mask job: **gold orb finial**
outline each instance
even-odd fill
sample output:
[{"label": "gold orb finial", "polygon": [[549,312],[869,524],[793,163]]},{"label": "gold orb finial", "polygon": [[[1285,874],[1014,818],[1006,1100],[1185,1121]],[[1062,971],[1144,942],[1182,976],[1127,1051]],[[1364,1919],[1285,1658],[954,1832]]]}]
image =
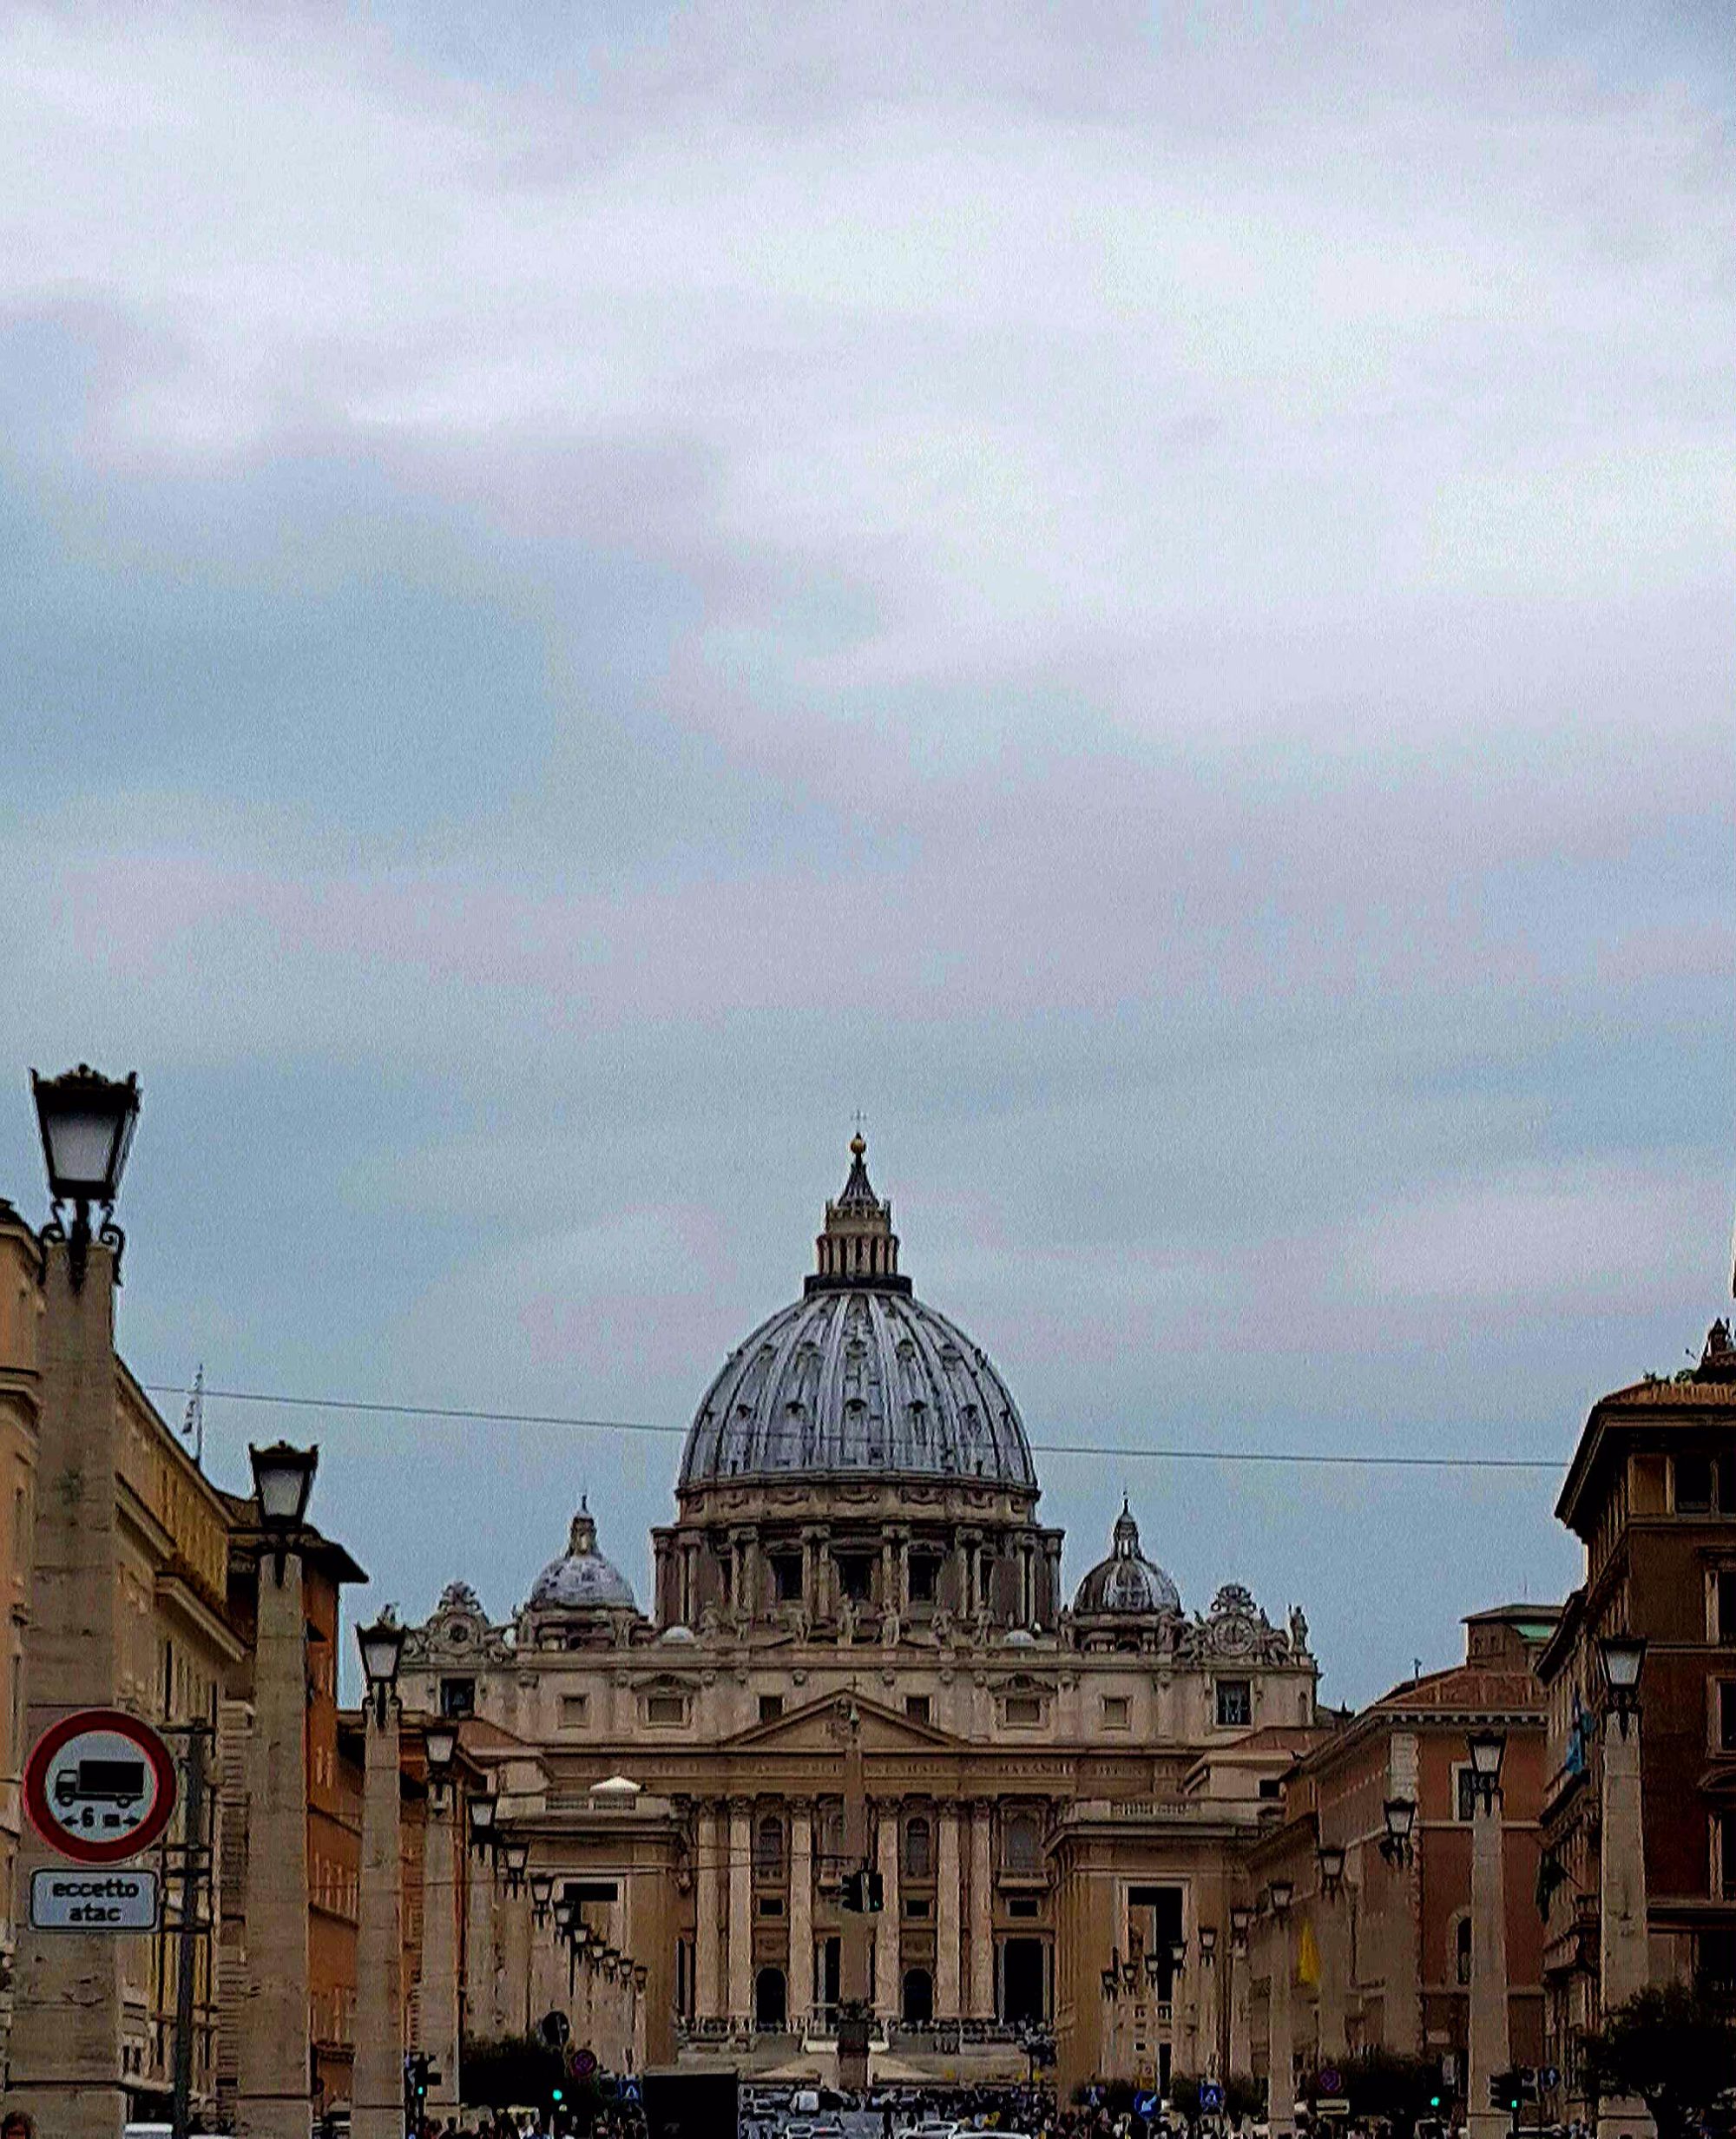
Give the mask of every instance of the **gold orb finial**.
[{"label": "gold orb finial", "polygon": [[849,1148],[853,1155],[859,1158],[865,1154],[866,1145],[865,1141],[858,1129],[852,1136],[850,1142]]}]

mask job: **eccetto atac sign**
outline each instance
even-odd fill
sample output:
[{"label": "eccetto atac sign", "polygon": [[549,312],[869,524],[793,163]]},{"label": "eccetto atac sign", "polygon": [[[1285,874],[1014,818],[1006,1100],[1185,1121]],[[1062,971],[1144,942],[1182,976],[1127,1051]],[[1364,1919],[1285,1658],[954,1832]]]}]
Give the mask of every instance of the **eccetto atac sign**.
[{"label": "eccetto atac sign", "polygon": [[155,1871],[43,1869],[31,1874],[30,1923],[36,1929],[76,1931],[146,1931],[155,1927],[159,1908],[159,1882]]}]

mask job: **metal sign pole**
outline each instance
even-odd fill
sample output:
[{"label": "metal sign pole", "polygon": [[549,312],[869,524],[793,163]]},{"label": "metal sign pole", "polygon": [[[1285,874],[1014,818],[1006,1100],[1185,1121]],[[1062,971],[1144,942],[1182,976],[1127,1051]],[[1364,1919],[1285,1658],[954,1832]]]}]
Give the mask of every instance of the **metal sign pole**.
[{"label": "metal sign pole", "polygon": [[198,1903],[205,1804],[205,1726],[190,1727],[184,1760],[185,1812],[180,1886],[179,1949],[173,2085],[172,2127],[174,2139],[187,2139],[190,2129]]}]

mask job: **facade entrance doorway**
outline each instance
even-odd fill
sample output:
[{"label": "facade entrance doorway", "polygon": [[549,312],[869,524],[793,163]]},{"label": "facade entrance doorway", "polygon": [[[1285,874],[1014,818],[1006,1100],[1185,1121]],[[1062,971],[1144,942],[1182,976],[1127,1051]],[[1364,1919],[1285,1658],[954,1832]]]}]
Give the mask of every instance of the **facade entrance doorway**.
[{"label": "facade entrance doorway", "polygon": [[902,2018],[906,2024],[928,2025],[933,2020],[933,1982],[930,1971],[920,1967],[906,1971],[903,1981]]},{"label": "facade entrance doorway", "polygon": [[1041,2023],[1046,2019],[1045,1949],[1042,1940],[1028,1938],[1006,1939],[1002,1949],[1003,2018],[1007,2024]]},{"label": "facade entrance doorway", "polygon": [[779,2031],[786,2026],[787,2007],[785,1974],[781,1969],[767,1967],[760,1971],[756,1978],[754,2017],[757,2027]]}]

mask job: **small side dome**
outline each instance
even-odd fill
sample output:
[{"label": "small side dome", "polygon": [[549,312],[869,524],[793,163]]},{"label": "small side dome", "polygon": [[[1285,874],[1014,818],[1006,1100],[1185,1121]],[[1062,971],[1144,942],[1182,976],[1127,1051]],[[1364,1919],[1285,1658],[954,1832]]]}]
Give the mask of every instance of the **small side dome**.
[{"label": "small side dome", "polygon": [[693,1630],[684,1624],[675,1623],[664,1629],[657,1638],[661,1643],[681,1645],[693,1643],[696,1638]]},{"label": "small side dome", "polygon": [[580,1510],[572,1517],[567,1553],[544,1568],[534,1583],[528,1601],[531,1610],[636,1610],[632,1587],[615,1565],[597,1550],[595,1524],[582,1497]]},{"label": "small side dome", "polygon": [[1169,1574],[1141,1556],[1137,1525],[1127,1501],[1114,1527],[1111,1556],[1092,1569],[1079,1584],[1074,1604],[1075,1616],[1180,1615],[1181,1605],[1179,1589]]}]

